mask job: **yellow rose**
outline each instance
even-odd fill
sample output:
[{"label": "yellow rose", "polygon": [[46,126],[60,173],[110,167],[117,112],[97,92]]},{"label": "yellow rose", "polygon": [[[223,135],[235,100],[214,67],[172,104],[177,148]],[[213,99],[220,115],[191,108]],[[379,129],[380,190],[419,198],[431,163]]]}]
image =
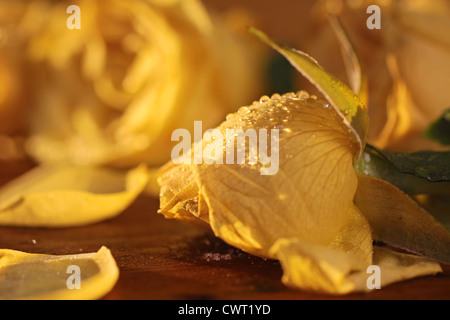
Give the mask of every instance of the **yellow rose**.
[{"label": "yellow rose", "polygon": [[[391,249],[377,247],[374,240],[446,263],[450,261],[449,251],[450,233],[408,196],[392,184],[354,170],[365,144],[368,130],[368,114],[363,101],[352,90],[330,74],[305,53],[277,44],[259,30],[251,29],[255,35],[287,58],[328,100],[323,100],[303,92],[266,96],[228,116],[223,123],[191,148],[183,147],[183,155],[162,167],[158,181],[161,187],[159,212],[168,218],[207,223],[215,235],[231,245],[255,255],[279,260],[283,268],[283,282],[291,287],[333,294],[342,294],[375,289],[368,281],[367,274],[374,265],[384,276],[378,279],[378,289],[395,282],[427,274],[435,274],[441,271],[439,264],[418,256],[403,254]],[[271,168],[274,163],[277,170],[268,175],[269,163]],[[267,156],[268,144],[271,156],[269,160]]]},{"label": "yellow rose", "polygon": [[[215,126],[233,107],[258,96],[258,75],[254,68],[256,61],[239,41],[226,27],[209,15],[198,0],[142,0],[126,1],[86,0],[77,2],[80,12],[80,29],[69,29],[66,22],[73,18],[67,11],[71,1],[36,1],[19,1],[26,8],[16,24],[16,33],[26,39],[24,51],[32,63],[29,76],[32,84],[33,110],[30,116],[30,138],[27,145],[29,153],[41,163],[67,161],[83,164],[104,164],[120,166],[132,166],[142,162],[152,165],[160,165],[170,157],[171,133],[178,128],[191,128],[194,120],[203,120],[205,128]],[[18,1],[6,1],[11,4]]]},{"label": "yellow rose", "polygon": [[[433,142],[422,137],[422,132],[450,106],[450,91],[446,89],[450,83],[450,38],[448,32],[450,25],[450,3],[444,0],[428,1],[419,0],[383,1],[348,1],[331,1],[349,34],[361,60],[363,71],[368,78],[369,94],[369,113],[371,122],[369,142],[379,147],[401,151],[415,151],[423,149],[438,149],[442,148]],[[344,80],[346,79],[344,66],[339,51],[339,45],[328,21],[323,19],[323,28],[305,43],[309,53],[318,59],[323,66]],[[369,5],[380,6],[381,29],[369,29],[366,24],[371,14],[366,12]]]},{"label": "yellow rose", "polygon": [[[276,94],[246,107],[231,115],[216,129],[225,138],[228,130],[245,132],[267,130],[258,138],[273,141],[268,132],[275,128],[279,130],[279,148],[270,148],[273,158],[275,153],[279,160],[279,171],[271,175],[260,174],[267,166],[261,163],[261,152],[256,163],[250,163],[252,146],[243,139],[233,138],[229,141],[207,138],[202,141],[203,159],[199,165],[191,161],[169,162],[161,169],[158,181],[161,187],[159,212],[167,218],[209,225],[214,234],[229,244],[254,255],[279,260],[283,268],[283,282],[290,287],[330,294],[343,294],[359,291],[368,291],[366,270],[371,265],[379,265],[383,275],[381,286],[422,275],[440,273],[439,264],[411,255],[406,255],[373,246],[371,229],[381,233],[389,243],[403,241],[395,238],[399,235],[414,238],[413,233],[424,235],[422,230],[413,230],[412,225],[429,227],[443,239],[441,246],[435,245],[433,250],[447,252],[446,247],[450,241],[450,234],[440,227],[410,199],[392,185],[354,171],[353,160],[358,147],[352,142],[348,129],[336,111],[324,100],[320,100],[303,92],[281,95]],[[245,162],[241,164],[234,158],[231,165],[228,161],[228,150],[245,150]],[[216,153],[223,146],[223,159]],[[389,220],[381,213],[386,212]],[[190,152],[195,153],[196,145]]]}]

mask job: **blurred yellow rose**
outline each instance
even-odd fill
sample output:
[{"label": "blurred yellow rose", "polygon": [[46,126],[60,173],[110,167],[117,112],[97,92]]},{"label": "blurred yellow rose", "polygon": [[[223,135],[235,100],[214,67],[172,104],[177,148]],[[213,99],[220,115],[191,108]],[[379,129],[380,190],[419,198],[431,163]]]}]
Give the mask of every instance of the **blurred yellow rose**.
[{"label": "blurred yellow rose", "polygon": [[25,67],[23,59],[19,47],[20,38],[11,39],[10,31],[14,28],[14,24],[22,13],[19,6],[13,3],[6,11],[5,3],[1,1],[0,6],[0,108],[0,160],[4,160],[15,159],[23,157],[23,140],[20,136],[26,134],[26,117],[25,115],[28,104],[28,95],[25,94],[26,82],[26,77],[24,77]]},{"label": "blurred yellow rose", "polygon": [[9,63],[8,63],[4,53],[0,52],[0,83],[2,84],[0,87],[0,134],[13,134],[20,130],[23,122],[23,119],[19,116],[20,112],[15,106],[23,107],[23,104],[19,103],[21,98],[20,94],[21,90],[21,84],[18,80],[18,76],[15,72],[14,67]]},{"label": "blurred yellow rose", "polygon": [[[358,0],[329,1],[342,21],[361,59],[363,71],[368,78],[369,94],[369,112],[371,123],[369,142],[379,147],[400,151],[415,151],[423,149],[431,149],[438,150],[442,147],[433,142],[422,137],[422,132],[450,106],[450,92],[448,88],[450,84],[450,17],[450,2],[446,0],[425,1],[421,0],[378,0],[374,1]],[[329,23],[323,13],[321,22],[323,27],[307,41],[308,52],[315,57],[324,67],[345,81],[345,70],[339,51],[339,45]],[[381,10],[381,29],[368,30],[366,23],[371,14],[366,12],[369,5],[378,5]]]},{"label": "blurred yellow rose", "polygon": [[43,163],[66,161],[82,164],[105,164],[119,166],[132,166],[142,162],[152,165],[160,165],[170,157],[172,131],[178,128],[192,128],[194,120],[203,120],[204,129],[215,126],[227,113],[259,96],[262,77],[257,73],[258,55],[253,55],[243,42],[217,19],[212,17],[197,0],[83,0],[76,3],[80,7],[81,29],[68,30],[66,23],[70,15],[66,11],[72,1],[14,1],[2,2],[0,17],[5,16],[11,7],[20,7],[20,18],[14,23],[13,40],[20,40],[30,64],[27,75],[31,83],[30,137],[27,143],[27,150],[34,158]]}]

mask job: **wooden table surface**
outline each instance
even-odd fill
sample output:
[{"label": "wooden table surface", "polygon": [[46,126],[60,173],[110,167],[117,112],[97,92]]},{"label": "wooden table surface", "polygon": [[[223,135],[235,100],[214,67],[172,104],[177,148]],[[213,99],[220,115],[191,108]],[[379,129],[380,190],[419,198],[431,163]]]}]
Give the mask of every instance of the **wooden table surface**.
[{"label": "wooden table surface", "polygon": [[[120,269],[120,277],[115,287],[104,299],[178,299],[270,299],[282,300],[303,299],[450,299],[450,266],[444,266],[444,273],[440,275],[423,277],[388,286],[380,290],[365,294],[353,294],[337,297],[309,293],[286,288],[280,281],[282,273],[279,263],[271,260],[265,260],[249,255],[227,245],[210,234],[186,224],[164,218],[156,213],[159,205],[158,199],[142,196],[128,209],[119,216],[111,220],[84,227],[61,229],[24,228],[0,227],[0,247],[34,253],[57,254],[71,254],[92,252],[96,251],[102,246],[107,246],[112,252]],[[33,166],[29,162],[0,163],[0,186]]]}]

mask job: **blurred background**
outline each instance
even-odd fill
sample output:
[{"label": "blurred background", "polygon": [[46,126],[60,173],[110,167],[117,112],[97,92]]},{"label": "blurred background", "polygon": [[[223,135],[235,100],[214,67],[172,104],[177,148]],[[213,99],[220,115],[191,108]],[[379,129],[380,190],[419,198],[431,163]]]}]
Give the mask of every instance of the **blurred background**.
[{"label": "blurred background", "polygon": [[[444,147],[422,137],[422,132],[450,106],[450,2],[446,0],[425,1],[421,0],[340,0],[330,1],[326,11],[323,1],[307,0],[259,1],[255,0],[97,0],[63,1],[41,0],[0,0],[0,160],[7,161],[27,158],[37,163],[57,163],[62,162],[110,166],[124,168],[144,163],[157,167],[170,159],[171,133],[178,128],[192,129],[194,120],[202,120],[204,129],[215,127],[225,119],[226,114],[250,104],[261,96],[304,89],[317,94],[316,90],[279,55],[246,32],[248,26],[255,26],[277,41],[307,52],[327,70],[348,84],[339,43],[327,17],[328,9],[339,16],[360,58],[363,71],[369,86],[370,142],[378,147],[399,151],[414,151],[424,149],[440,150]],[[365,24],[370,15],[365,11],[371,3],[381,7],[381,30],[369,30]],[[67,7],[74,4],[80,7],[81,29],[68,30],[66,23],[71,14],[66,12]]]}]

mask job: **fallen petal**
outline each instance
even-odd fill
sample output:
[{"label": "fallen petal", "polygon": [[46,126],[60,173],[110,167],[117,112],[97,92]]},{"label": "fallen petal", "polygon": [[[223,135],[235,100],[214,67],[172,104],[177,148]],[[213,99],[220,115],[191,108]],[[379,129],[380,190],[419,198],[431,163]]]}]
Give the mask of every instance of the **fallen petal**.
[{"label": "fallen petal", "polygon": [[42,166],[34,169],[3,187],[0,191],[0,225],[34,227],[69,227],[90,224],[115,217],[131,204],[144,189],[148,181],[148,174],[146,166],[141,166],[127,172],[96,167],[87,167],[62,165],[58,167],[52,166]]},{"label": "fallen petal", "polygon": [[[119,275],[119,270],[111,253],[106,247],[102,247],[98,252],[93,253],[55,256],[57,255],[32,254],[11,250],[4,249],[0,250],[0,299],[15,300],[83,300],[99,299],[109,292],[117,282]],[[70,278],[71,275],[79,275],[80,279]],[[80,288],[74,287],[78,282]]]}]

